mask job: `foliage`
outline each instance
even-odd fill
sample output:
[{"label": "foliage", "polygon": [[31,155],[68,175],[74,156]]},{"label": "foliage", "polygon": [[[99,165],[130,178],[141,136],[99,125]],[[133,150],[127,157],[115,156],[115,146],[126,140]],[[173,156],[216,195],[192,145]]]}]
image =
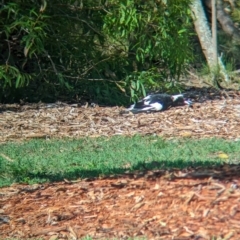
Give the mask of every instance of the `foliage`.
[{"label": "foliage", "polygon": [[[129,171],[142,170],[146,168],[153,169],[155,165],[167,168],[172,167],[179,167],[179,168],[218,164],[225,162],[233,163],[239,161],[240,145],[240,141],[232,142],[221,139],[209,139],[195,140],[191,139],[169,140],[164,140],[158,137],[148,136],[136,136],[132,137],[116,136],[109,138],[104,137],[98,138],[85,138],[76,140],[72,139],[58,140],[33,140],[23,143],[7,143],[1,145],[0,164],[1,162],[0,175],[0,186],[17,182],[26,182],[31,183],[36,182],[61,180],[65,178],[72,179],[82,177],[96,177],[100,175],[105,175],[122,173],[126,171],[126,165]],[[228,158],[227,160],[219,155],[220,152],[225,154]]]},{"label": "foliage", "polygon": [[46,35],[46,28],[45,19],[48,17],[43,14],[44,7],[42,6],[29,7],[29,4],[20,3],[20,0],[15,2],[10,2],[0,7],[0,26],[1,30],[0,39],[1,56],[0,63],[0,79],[4,82],[0,84],[4,87],[9,86],[21,87],[29,84],[29,81],[36,75],[37,71],[36,65],[31,64],[35,61],[38,61],[38,55],[44,53],[44,47]]},{"label": "foliage", "polygon": [[[17,100],[21,99],[53,101],[57,99],[79,100],[83,98],[110,104],[125,103],[127,99],[136,100],[139,95],[144,95],[146,91],[159,90],[169,90],[172,86],[171,80],[179,78],[184,66],[191,59],[189,40],[190,14],[188,6],[189,0],[162,0],[145,2],[140,0],[102,0],[98,1],[90,0],[85,1],[65,0],[42,1],[37,4],[30,0],[18,0],[16,1],[9,1],[1,6],[0,11],[1,44],[0,77],[0,86],[4,91],[0,101],[7,99]],[[23,88],[15,90],[13,88]]]},{"label": "foliage", "polygon": [[[190,29],[190,20],[189,1],[149,1],[145,2],[140,0],[130,0],[120,1],[112,0],[117,6],[105,16],[104,31],[120,46],[122,43],[122,51],[125,50],[124,54],[127,58],[132,73],[127,75],[126,80],[131,81],[130,85],[131,98],[135,99],[140,89],[143,94],[145,93],[144,86],[148,90],[156,89],[161,90],[165,90],[169,88],[167,80],[178,79],[182,71],[182,69],[191,58],[189,43]],[[167,84],[163,85],[165,80]]]},{"label": "foliage", "polygon": [[159,73],[157,68],[151,68],[146,71],[138,72],[132,72],[134,73],[128,75],[125,80],[126,88],[130,90],[130,97],[131,101],[137,101],[139,96],[139,93],[145,96],[146,94],[146,89],[150,92],[152,93],[157,92],[167,92],[171,94],[172,93],[181,92],[182,88],[182,87],[177,81],[165,80],[165,82]]}]

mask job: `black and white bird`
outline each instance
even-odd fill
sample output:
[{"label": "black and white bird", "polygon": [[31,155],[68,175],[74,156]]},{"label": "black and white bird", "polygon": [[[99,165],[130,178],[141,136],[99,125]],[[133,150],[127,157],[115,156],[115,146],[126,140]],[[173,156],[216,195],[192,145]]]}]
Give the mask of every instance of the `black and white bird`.
[{"label": "black and white bird", "polygon": [[193,103],[188,99],[184,98],[183,94],[174,95],[162,94],[151,94],[136,103],[132,105],[125,111],[134,113],[147,112],[151,112],[162,111],[166,110],[171,107],[181,106],[186,105],[190,106]]}]

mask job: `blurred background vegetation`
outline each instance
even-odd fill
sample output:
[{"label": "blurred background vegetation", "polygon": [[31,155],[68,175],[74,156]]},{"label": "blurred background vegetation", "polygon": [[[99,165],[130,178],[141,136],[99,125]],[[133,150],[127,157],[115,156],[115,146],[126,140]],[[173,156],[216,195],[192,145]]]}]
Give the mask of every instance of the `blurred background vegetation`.
[{"label": "blurred background vegetation", "polygon": [[[148,1],[136,0],[19,0],[2,0],[0,4],[0,48],[1,52],[0,65],[0,103],[25,102],[53,102],[57,101],[76,102],[86,101],[109,105],[126,104],[151,91],[172,92],[178,92],[183,90],[179,80],[186,72],[195,69],[202,70],[206,64],[194,29],[189,0],[152,0]],[[224,62],[232,72],[240,67],[240,61],[238,57],[240,52],[239,42],[231,39],[219,27],[219,52],[223,54]],[[224,2],[226,9],[237,27],[240,20],[240,8],[237,0],[233,7],[230,2]]]}]

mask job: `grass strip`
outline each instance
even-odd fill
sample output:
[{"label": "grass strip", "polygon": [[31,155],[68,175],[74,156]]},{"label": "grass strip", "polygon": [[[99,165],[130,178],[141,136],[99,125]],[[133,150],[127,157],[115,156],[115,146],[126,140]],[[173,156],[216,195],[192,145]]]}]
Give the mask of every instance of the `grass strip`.
[{"label": "grass strip", "polygon": [[39,183],[51,181],[59,181],[65,179],[71,180],[80,178],[104,176],[106,175],[123,173],[127,170],[133,171],[136,170],[160,168],[184,168],[190,166],[211,166],[226,163],[239,163],[240,157],[240,141],[232,141],[221,139],[202,139],[198,140],[188,139],[183,139],[165,140],[156,136],[136,136],[132,137],[120,136],[109,137],[55,140],[31,140],[27,142],[17,143],[7,143],[0,145],[0,187],[9,185],[13,183]]}]

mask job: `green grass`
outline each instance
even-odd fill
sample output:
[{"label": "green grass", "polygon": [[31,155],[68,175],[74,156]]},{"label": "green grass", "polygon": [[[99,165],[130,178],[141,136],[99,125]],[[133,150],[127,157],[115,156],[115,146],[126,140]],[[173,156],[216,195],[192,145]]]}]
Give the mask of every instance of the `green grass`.
[{"label": "green grass", "polygon": [[[200,140],[186,139],[164,140],[158,137],[148,136],[139,136],[129,137],[118,136],[109,138],[104,137],[100,138],[87,138],[75,140],[71,139],[59,140],[32,140],[28,142],[18,143],[8,143],[0,145],[0,187],[9,185],[14,182],[35,183],[39,183],[49,181],[59,181],[63,179],[73,179],[91,177],[122,173],[126,171],[160,168],[182,168],[190,166],[210,166],[220,164],[224,162],[233,163],[238,163],[240,159],[240,141],[233,142],[221,139],[204,139]],[[217,155],[220,151],[228,155],[229,159],[222,159]]]}]

